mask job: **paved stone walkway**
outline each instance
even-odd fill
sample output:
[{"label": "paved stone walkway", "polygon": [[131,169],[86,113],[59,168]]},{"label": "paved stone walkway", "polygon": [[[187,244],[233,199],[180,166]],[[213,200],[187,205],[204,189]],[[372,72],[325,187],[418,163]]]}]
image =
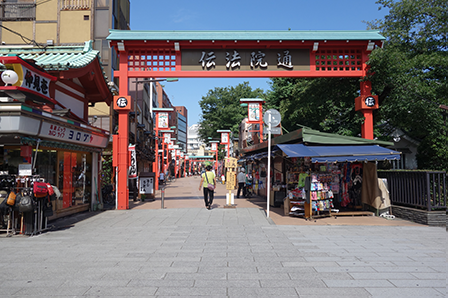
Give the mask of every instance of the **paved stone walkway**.
[{"label": "paved stone walkway", "polygon": [[[165,209],[160,209],[160,200],[148,204],[158,204],[159,208],[143,208],[147,203],[134,204],[133,209],[122,211],[113,210],[76,216],[54,222],[56,229],[33,237],[16,236],[0,239],[0,250],[3,257],[0,261],[0,297],[236,297],[308,297],[312,298],[365,297],[420,297],[447,297],[448,241],[446,228],[411,224],[389,225],[344,225],[312,223],[307,225],[276,225],[273,219],[267,219],[264,209],[253,207],[222,208],[218,200],[211,211],[202,206],[202,198],[189,193],[181,200],[198,201],[199,207],[170,207],[170,195]],[[179,187],[193,177],[170,184]],[[292,218],[303,224],[304,219]],[[192,189],[199,187],[191,181]]]}]

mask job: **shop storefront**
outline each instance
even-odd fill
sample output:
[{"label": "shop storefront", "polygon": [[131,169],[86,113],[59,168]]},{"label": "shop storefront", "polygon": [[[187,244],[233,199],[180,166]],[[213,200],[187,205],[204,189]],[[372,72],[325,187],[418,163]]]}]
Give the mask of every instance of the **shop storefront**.
[{"label": "shop storefront", "polygon": [[[283,205],[285,214],[308,217],[338,215],[353,215],[368,210],[376,211],[386,208],[388,204],[379,192],[386,187],[382,183],[377,177],[377,163],[400,159],[400,153],[380,146],[377,144],[388,145],[388,142],[381,142],[340,136],[304,129],[289,135],[285,135],[274,139],[272,151],[270,202],[270,206],[277,207]],[[264,146],[260,144],[256,150],[247,149],[244,157],[239,160],[242,166],[246,168],[248,176],[252,178],[252,188],[255,193],[261,196],[267,196],[267,153],[262,151]]]},{"label": "shop storefront", "polygon": [[10,103],[1,105],[0,117],[2,121],[0,125],[0,135],[2,142],[0,149],[2,176],[16,179],[18,188],[30,186],[33,180],[42,180],[49,183],[57,188],[61,194],[52,205],[54,212],[50,219],[78,212],[96,208],[95,205],[99,203],[99,196],[98,192],[100,159],[102,149],[108,145],[109,139],[108,132],[38,110],[20,103]]}]

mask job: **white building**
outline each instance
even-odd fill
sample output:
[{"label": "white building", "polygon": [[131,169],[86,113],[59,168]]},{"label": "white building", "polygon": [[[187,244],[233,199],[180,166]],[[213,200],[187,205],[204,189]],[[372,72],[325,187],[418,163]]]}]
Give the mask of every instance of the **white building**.
[{"label": "white building", "polygon": [[204,154],[205,145],[199,138],[198,132],[199,124],[194,124],[188,128],[188,138],[187,142],[188,152],[189,155],[198,156],[203,156]]}]

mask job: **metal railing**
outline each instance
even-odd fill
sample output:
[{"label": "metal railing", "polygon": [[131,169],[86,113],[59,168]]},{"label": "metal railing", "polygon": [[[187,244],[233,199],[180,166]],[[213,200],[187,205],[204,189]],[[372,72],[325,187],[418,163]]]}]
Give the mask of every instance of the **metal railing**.
[{"label": "metal railing", "polygon": [[62,0],[62,3],[61,10],[87,10],[91,9],[92,0]]},{"label": "metal railing", "polygon": [[434,210],[447,210],[448,205],[447,176],[446,172],[438,171],[408,171],[404,170],[384,171],[378,170],[378,177],[387,179],[391,203],[394,204],[421,208],[429,211]]},{"label": "metal railing", "polygon": [[22,21],[26,21],[35,20],[36,14],[36,3],[0,3],[0,21],[15,21],[19,20]]}]

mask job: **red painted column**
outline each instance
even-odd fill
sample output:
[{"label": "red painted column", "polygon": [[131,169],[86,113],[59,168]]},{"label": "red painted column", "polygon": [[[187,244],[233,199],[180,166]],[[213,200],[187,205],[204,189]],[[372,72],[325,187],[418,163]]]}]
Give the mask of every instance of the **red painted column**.
[{"label": "red painted column", "polygon": [[[158,144],[159,134],[158,125],[156,124],[155,131],[155,137],[156,135],[155,142],[155,160],[153,163],[153,171],[155,174],[155,190],[158,190],[159,188],[159,148]],[[157,112],[156,115],[156,122],[157,124],[158,122],[158,118],[159,114]]]},{"label": "red painted column", "polygon": [[362,134],[362,138],[369,139],[374,139],[374,133],[373,128],[374,124],[373,115],[373,111],[378,108],[378,97],[374,95],[371,95],[371,81],[364,81],[360,83],[360,96],[355,99],[355,111],[361,111],[365,119],[363,123],[361,128]]},{"label": "red painted column", "polygon": [[[131,104],[131,99],[128,95],[128,52],[120,52],[119,71],[119,92],[120,96],[114,98],[114,108],[119,112],[118,126],[119,124],[118,133],[118,155],[117,191],[117,209],[120,210],[129,209],[129,200],[128,177],[128,170],[129,166],[128,157],[129,129],[129,112]],[[127,98],[127,107],[117,107],[117,100],[119,97],[123,97]]]}]

